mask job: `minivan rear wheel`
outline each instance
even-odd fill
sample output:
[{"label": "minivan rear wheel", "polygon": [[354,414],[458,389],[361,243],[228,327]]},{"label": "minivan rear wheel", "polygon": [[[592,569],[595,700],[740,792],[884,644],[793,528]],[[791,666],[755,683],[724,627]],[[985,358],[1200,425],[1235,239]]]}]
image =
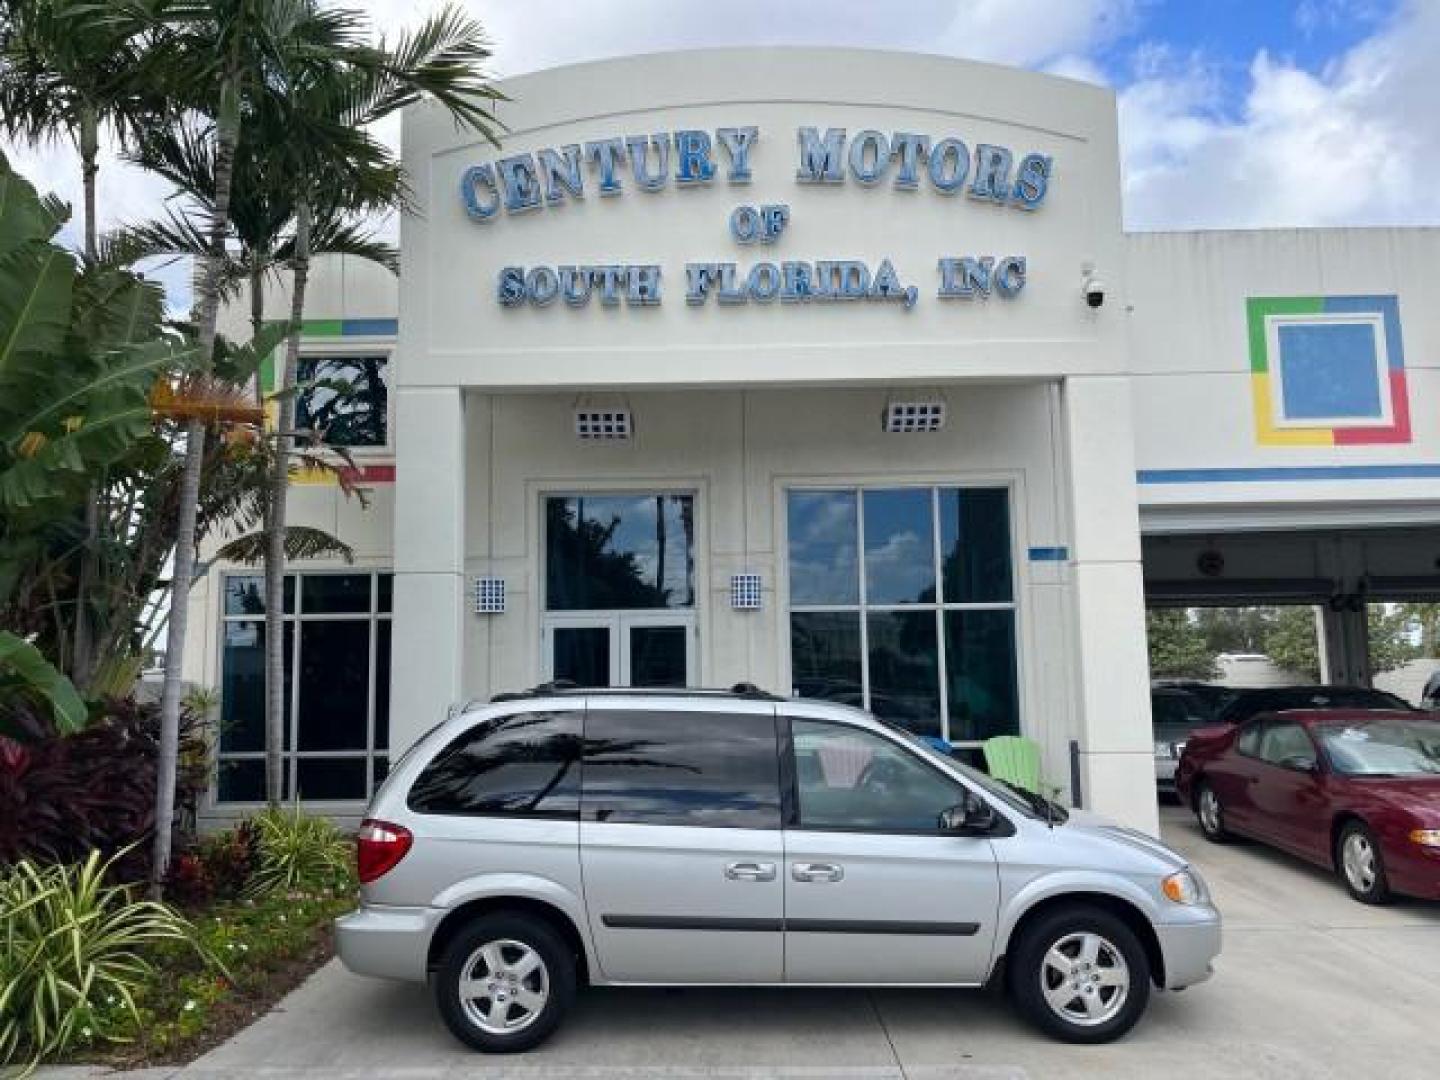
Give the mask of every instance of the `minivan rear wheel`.
[{"label": "minivan rear wheel", "polygon": [[499,912],[482,916],[460,931],[445,948],[435,975],[434,990],[441,1017],[454,1035],[473,1048],[490,1053],[522,1052],[539,1044],[558,1026],[574,998],[577,967],[568,947],[546,923],[525,914]]},{"label": "minivan rear wheel", "polygon": [[1054,1038],[1075,1043],[1104,1043],[1121,1037],[1135,1024],[1147,1005],[1151,981],[1148,958],[1136,935],[1123,920],[1102,909],[1074,903],[1047,912],[1023,930],[1011,953],[1007,982],[1020,1009],[1029,1020]]}]

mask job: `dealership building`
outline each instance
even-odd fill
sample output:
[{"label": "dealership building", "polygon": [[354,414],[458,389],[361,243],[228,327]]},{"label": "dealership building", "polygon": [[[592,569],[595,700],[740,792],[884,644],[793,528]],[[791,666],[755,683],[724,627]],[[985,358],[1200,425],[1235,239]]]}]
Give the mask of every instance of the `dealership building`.
[{"label": "dealership building", "polygon": [[[1367,682],[1366,604],[1440,594],[1440,231],[1380,229],[1125,234],[1114,94],[1062,78],[931,56],[832,49],[747,49],[649,55],[550,70],[505,81],[498,149],[425,104],[404,115],[404,154],[416,205],[401,223],[401,277],[345,257],[318,260],[307,306],[299,423],[350,449],[357,497],[324,473],[296,476],[289,520],[326,529],[352,546],[355,560],[296,563],[287,584],[287,779],[304,800],[342,816],[355,815],[390,762],[457,702],[557,679],[607,686],[734,685],[847,701],[966,749],[995,734],[1023,733],[1043,746],[1046,777],[1075,803],[1156,830],[1145,605],[1286,602],[1319,606],[1326,674],[1334,681]],[[263,797],[263,625],[256,569],[214,561],[193,594],[186,677],[222,691],[217,780],[207,813],[242,813]],[[226,313],[229,333],[247,337],[244,304]]]}]

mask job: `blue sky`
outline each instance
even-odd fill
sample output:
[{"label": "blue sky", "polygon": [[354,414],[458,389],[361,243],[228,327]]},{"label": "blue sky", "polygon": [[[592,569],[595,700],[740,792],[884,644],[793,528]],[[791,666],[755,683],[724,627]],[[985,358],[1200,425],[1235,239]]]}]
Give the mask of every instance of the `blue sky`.
[{"label": "blue sky", "polygon": [[[516,74],[562,63],[664,49],[753,44],[846,45],[945,53],[1081,78],[1113,88],[1119,113],[1126,228],[1134,229],[1440,224],[1440,31],[1440,0],[459,0],[484,23],[495,45],[495,74]],[[101,175],[102,226],[152,216],[169,192],[160,181],[108,159]],[[11,148],[12,159],[40,186],[78,203],[78,173],[72,152],[61,146],[35,150]],[[368,9],[378,27],[391,32],[412,23],[433,6],[424,0],[335,0]],[[163,274],[177,305],[189,298],[184,267],[170,267]],[[380,134],[398,141],[398,120]]]}]

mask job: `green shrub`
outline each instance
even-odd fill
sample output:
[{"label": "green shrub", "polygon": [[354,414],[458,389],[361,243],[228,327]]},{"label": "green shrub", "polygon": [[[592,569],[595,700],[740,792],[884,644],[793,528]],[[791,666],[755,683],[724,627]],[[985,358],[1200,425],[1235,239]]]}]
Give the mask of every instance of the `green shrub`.
[{"label": "green shrub", "polygon": [[0,875],[0,1065],[25,1064],[27,1070],[41,1060],[97,1041],[119,1039],[136,1016],[134,992],[154,972],[145,950],[169,941],[198,949],[193,926],[166,905],[134,898],[129,887],[105,884],[113,860],[103,863],[94,850],[82,864],[40,867],[24,859]]},{"label": "green shrub", "polygon": [[298,801],[289,809],[269,808],[253,818],[257,839],[257,865],[248,890],[251,896],[298,889],[325,889],[342,887],[350,883],[352,872],[352,848],[346,837],[326,818],[302,813]]}]

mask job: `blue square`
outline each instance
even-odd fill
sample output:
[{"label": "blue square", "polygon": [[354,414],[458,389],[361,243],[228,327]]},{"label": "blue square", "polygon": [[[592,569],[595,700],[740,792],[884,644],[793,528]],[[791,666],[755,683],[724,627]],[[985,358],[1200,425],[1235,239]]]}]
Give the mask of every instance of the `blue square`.
[{"label": "blue square", "polygon": [[1279,362],[1281,378],[1283,415],[1286,420],[1316,420],[1383,419],[1384,414],[1374,328],[1370,324],[1317,322],[1309,324],[1286,324],[1278,327]]}]

